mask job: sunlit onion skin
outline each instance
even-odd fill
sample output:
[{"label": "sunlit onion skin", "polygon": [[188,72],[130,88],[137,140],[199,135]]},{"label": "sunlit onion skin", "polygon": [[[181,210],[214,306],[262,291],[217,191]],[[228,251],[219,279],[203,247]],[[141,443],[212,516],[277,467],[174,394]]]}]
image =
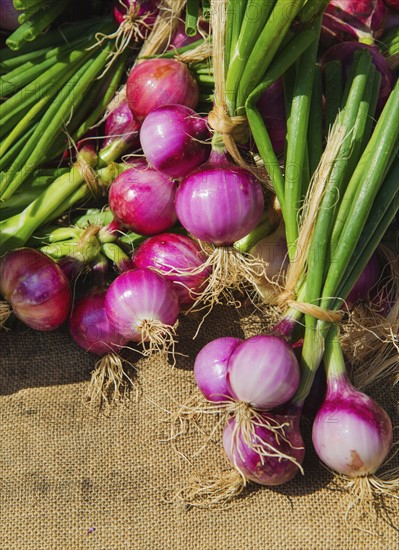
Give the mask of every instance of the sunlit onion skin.
[{"label": "sunlit onion skin", "polygon": [[200,117],[195,111],[183,105],[166,105],[151,111],[144,120],[140,133],[141,146],[149,164],[156,169],[170,177],[179,179],[184,177],[207,160],[211,151],[210,138],[210,133],[207,127],[206,120]]},{"label": "sunlit onion skin", "polygon": [[126,88],[128,105],[134,116],[138,122],[142,122],[149,112],[156,108],[160,107],[167,104],[180,104],[195,109],[199,100],[199,90],[197,82],[192,76],[186,65],[173,59],[160,59],[149,59],[137,64],[130,73],[127,82]]},{"label": "sunlit onion skin", "polygon": [[177,219],[174,205],[176,190],[176,184],[166,176],[153,169],[140,167],[129,169],[120,174],[113,182],[109,191],[109,205],[116,219],[129,229],[143,235],[154,235],[162,232],[173,226]]},{"label": "sunlit onion skin", "polygon": [[[232,465],[238,469],[249,480],[265,486],[277,486],[288,482],[293,479],[299,470],[297,464],[287,458],[262,456],[246,443],[240,433],[237,438],[233,438],[234,427],[236,419],[231,417],[226,424],[223,434],[223,447]],[[255,426],[254,429],[257,439],[253,436],[250,443],[254,446],[259,445],[267,452],[274,452],[264,444],[260,443],[260,439],[272,448],[293,458],[301,465],[305,451],[301,434],[298,425],[298,416],[278,415],[268,415],[282,424],[286,423],[290,424],[284,428],[284,434],[288,442],[281,439],[277,442],[275,434],[264,426]]]},{"label": "sunlit onion skin", "polygon": [[386,11],[386,7],[383,0],[334,0],[329,2],[324,13],[322,26],[321,37],[322,42],[327,46],[331,46],[339,41],[358,40],[368,40],[372,42],[374,38],[378,38],[383,30]]},{"label": "sunlit onion skin", "polygon": [[328,381],[328,385],[326,397],[314,420],[312,434],[313,445],[320,459],[328,466],[337,472],[352,477],[356,477],[374,473],[383,463],[392,445],[392,424],[387,414],[373,399],[353,388],[346,374],[335,377]]},{"label": "sunlit onion skin", "polygon": [[264,206],[264,199],[261,185],[250,172],[230,162],[224,153],[212,151],[209,161],[183,179],[176,194],[176,211],[178,219],[188,232],[203,241],[215,244],[228,246],[245,236],[256,227],[262,217]]},{"label": "sunlit onion skin", "polygon": [[138,148],[140,143],[139,140],[139,135],[140,123],[137,122],[133,116],[126,101],[122,101],[108,116],[105,121],[104,130],[105,137],[102,144],[102,148],[103,148],[111,144],[116,138],[122,138],[130,145],[133,150]]},{"label": "sunlit onion skin", "polygon": [[142,341],[140,326],[144,321],[158,321],[167,326],[172,326],[176,323],[179,312],[179,304],[177,295],[168,281],[160,275],[150,269],[134,269],[118,276],[108,288],[105,301],[106,313],[114,326],[122,336],[129,340]]},{"label": "sunlit onion skin", "polygon": [[198,244],[187,236],[170,233],[164,233],[150,238],[140,245],[133,255],[133,262],[136,268],[151,268],[161,272],[166,279],[173,283],[173,287],[177,294],[181,304],[189,304],[194,302],[206,278],[208,277],[210,270],[206,268],[199,272],[188,275],[183,270],[192,271],[202,266],[206,259]]},{"label": "sunlit onion skin", "polygon": [[377,255],[373,254],[362,273],[358,279],[347,297],[346,302],[349,304],[354,304],[358,302],[365,301],[370,297],[370,293],[378,282],[381,276],[381,267]]},{"label": "sunlit onion skin", "polygon": [[16,317],[35,330],[44,331],[54,330],[64,323],[70,311],[72,296],[67,278],[60,267],[50,258],[41,252],[33,249],[21,248],[8,253],[0,260],[0,292],[10,305]]},{"label": "sunlit onion skin", "polygon": [[283,404],[293,396],[299,385],[300,374],[298,362],[292,349],[284,339],[273,335],[257,335],[246,340],[235,349],[229,359],[227,370],[227,383],[233,396],[240,401],[250,404],[254,408],[260,410],[268,410]]},{"label": "sunlit onion skin", "polygon": [[235,337],[223,337],[211,341],[202,348],[196,357],[194,365],[194,375],[196,383],[199,389],[208,401],[223,401],[232,397],[226,381],[227,365],[230,357],[232,353],[243,340]]},{"label": "sunlit onion skin", "polygon": [[78,300],[74,305],[72,313],[69,320],[69,327],[70,333],[75,342],[83,349],[101,356],[111,352],[116,352],[120,351],[121,347],[127,343],[126,339],[122,337],[108,319],[105,309],[105,291],[102,290],[94,292]]},{"label": "sunlit onion skin", "polygon": [[340,60],[343,66],[345,76],[347,78],[354,54],[359,49],[365,49],[370,53],[374,65],[381,75],[381,81],[379,97],[377,106],[377,110],[381,110],[386,102],[392,88],[393,78],[392,72],[386,59],[380,52],[377,47],[355,42],[342,42],[328,49],[320,60],[322,67],[327,61]]}]

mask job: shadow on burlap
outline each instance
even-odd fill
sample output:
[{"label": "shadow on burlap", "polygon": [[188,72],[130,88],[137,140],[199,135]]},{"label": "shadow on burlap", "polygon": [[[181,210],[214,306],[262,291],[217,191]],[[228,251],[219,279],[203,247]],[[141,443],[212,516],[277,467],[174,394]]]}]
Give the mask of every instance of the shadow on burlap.
[{"label": "shadow on burlap", "polygon": [[[362,525],[374,535],[348,527],[343,519],[348,502],[329,472],[321,466],[308,444],[305,465],[305,477],[299,476],[287,485],[273,490],[250,485],[230,508],[221,510],[187,509],[176,503],[166,503],[165,497],[181,487],[194,469],[220,469],[228,466],[219,443],[211,443],[191,465],[178,458],[166,440],[169,434],[168,413],[189,396],[193,389],[192,365],[195,355],[205,343],[216,337],[231,335],[247,337],[264,329],[262,318],[226,308],[217,308],[206,320],[198,337],[192,341],[198,318],[182,318],[179,329],[178,359],[175,369],[159,356],[137,362],[138,375],[134,375],[138,389],[129,402],[113,411],[110,417],[94,417],[82,403],[95,357],[80,350],[72,343],[66,329],[50,334],[35,333],[17,326],[15,330],[1,334],[0,361],[0,550],[92,549],[99,550],[123,549],[273,549],[319,549],[398,548],[399,534],[391,522],[399,523],[399,503],[390,501],[390,512],[383,511],[376,524],[370,522]],[[396,396],[388,386],[380,388],[374,396],[397,421]],[[201,441],[182,442],[193,452],[201,446]],[[303,429],[309,434],[309,426]]]}]

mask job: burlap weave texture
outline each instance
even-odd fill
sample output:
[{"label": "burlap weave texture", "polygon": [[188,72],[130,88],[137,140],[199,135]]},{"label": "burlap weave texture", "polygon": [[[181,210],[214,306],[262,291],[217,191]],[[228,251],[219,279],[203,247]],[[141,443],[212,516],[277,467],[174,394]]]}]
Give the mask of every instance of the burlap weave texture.
[{"label": "burlap weave texture", "polygon": [[[252,486],[227,510],[184,509],[181,505],[165,503],[165,498],[181,485],[194,468],[227,467],[220,446],[212,445],[190,466],[178,459],[165,439],[168,435],[167,412],[188,397],[193,387],[192,365],[196,352],[211,338],[228,335],[247,336],[261,325],[241,318],[233,309],[219,308],[206,320],[197,339],[192,341],[197,319],[183,318],[180,323],[178,352],[188,355],[179,357],[175,369],[158,357],[139,361],[138,396],[134,395],[129,403],[114,410],[109,418],[90,415],[82,402],[95,357],[81,351],[72,343],[66,330],[48,334],[39,334],[16,326],[15,330],[0,334],[0,550],[67,550],[172,549],[184,550],[343,549],[389,549],[399,547],[399,534],[388,520],[399,522],[399,505],[393,501],[389,514],[383,513],[377,525],[366,525],[375,535],[349,528],[343,520],[345,510],[344,497],[328,472],[321,466],[311,450],[307,451],[305,466],[306,476],[274,490]],[[399,396],[386,387],[373,394],[393,417]],[[200,443],[193,440],[193,448]]]}]

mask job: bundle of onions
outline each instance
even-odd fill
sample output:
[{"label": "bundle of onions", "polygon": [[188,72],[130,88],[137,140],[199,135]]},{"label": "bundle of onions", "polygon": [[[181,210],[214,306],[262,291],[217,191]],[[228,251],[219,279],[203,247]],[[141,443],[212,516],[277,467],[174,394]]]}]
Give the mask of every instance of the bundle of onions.
[{"label": "bundle of onions", "polygon": [[[299,366],[294,353],[284,339],[269,335],[258,335],[243,341],[238,338],[228,337],[216,339],[207,344],[197,355],[194,366],[194,373],[197,385],[205,400],[185,404],[173,419],[173,423],[181,423],[182,419],[205,412],[209,414],[221,414],[220,422],[225,424],[223,435],[224,450],[234,470],[217,474],[210,480],[201,480],[198,484],[189,482],[177,496],[192,505],[206,505],[223,503],[241,492],[249,480],[265,486],[280,485],[289,481],[302,469],[301,465],[304,455],[304,447],[299,428],[299,411],[287,405],[299,386]],[[172,430],[172,441],[179,431]]]}]

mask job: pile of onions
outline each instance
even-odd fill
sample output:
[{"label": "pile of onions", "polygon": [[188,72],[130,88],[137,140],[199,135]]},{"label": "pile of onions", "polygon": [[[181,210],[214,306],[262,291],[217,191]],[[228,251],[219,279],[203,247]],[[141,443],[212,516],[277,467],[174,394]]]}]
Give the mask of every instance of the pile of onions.
[{"label": "pile of onions", "polygon": [[[190,487],[190,499],[203,498],[206,486],[210,503],[223,502],[242,491],[248,480],[267,486],[280,485],[289,481],[300,471],[304,455],[304,447],[299,428],[299,409],[287,405],[299,386],[299,366],[294,352],[284,339],[276,336],[263,334],[243,340],[233,337],[218,338],[207,344],[197,355],[194,366],[194,375],[198,388],[205,399],[205,404],[200,401],[190,411],[200,415],[201,411],[221,413],[224,419],[223,446],[234,472],[224,472],[217,482],[200,484],[197,493],[194,487]],[[186,412],[187,408],[182,408],[182,415]],[[212,486],[217,490],[213,495]]]},{"label": "pile of onions", "polygon": [[11,312],[26,325],[36,330],[43,331],[51,331],[61,326],[67,318],[71,307],[72,295],[68,280],[61,268],[50,258],[38,250],[27,248],[21,248],[8,253],[0,259],[0,294],[5,298],[6,302],[0,302],[0,324],[4,324]]}]

